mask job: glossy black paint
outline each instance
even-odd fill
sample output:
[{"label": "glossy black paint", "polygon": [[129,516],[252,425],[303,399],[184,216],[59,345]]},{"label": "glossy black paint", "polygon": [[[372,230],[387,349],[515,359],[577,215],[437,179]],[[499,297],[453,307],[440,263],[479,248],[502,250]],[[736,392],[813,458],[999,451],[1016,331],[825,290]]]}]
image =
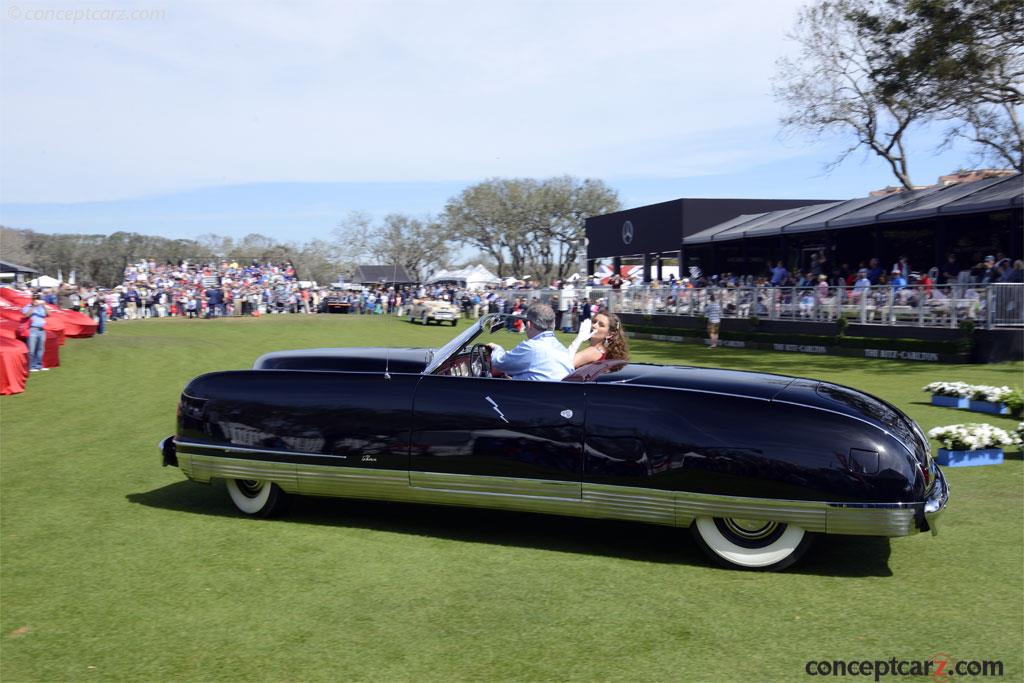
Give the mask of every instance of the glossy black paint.
[{"label": "glossy black paint", "polygon": [[[700,390],[657,391],[638,385],[599,383],[587,390],[587,408],[585,481],[738,496],[806,500],[896,502],[910,500],[915,494],[916,469],[905,450],[881,431],[836,414],[754,398],[708,393],[706,385]],[[875,452],[886,467],[871,475],[849,465],[851,449]]]},{"label": "glossy black paint", "polygon": [[554,382],[522,382],[492,378],[424,376],[416,391],[410,468],[417,471],[470,474],[570,481],[581,481],[585,398],[578,385]]},{"label": "glossy black paint", "polygon": [[194,379],[185,390],[179,412],[180,439],[277,452],[259,457],[318,464],[622,485],[747,497],[845,502],[921,502],[935,478],[936,468],[928,456],[928,444],[905,415],[887,403],[857,391],[817,381],[758,373],[632,364],[585,381],[519,382],[506,379],[421,375],[432,353],[425,349],[334,349],[266,354],[251,371],[215,373]]},{"label": "glossy black paint", "polygon": [[385,349],[370,347],[359,348],[315,349],[296,351],[282,351],[265,354],[255,361],[254,369],[263,370],[317,370],[359,372],[378,372],[421,373],[434,351],[430,349],[414,348]]},{"label": "glossy black paint", "polygon": [[330,465],[406,469],[412,416],[412,397],[420,375],[393,373],[388,380],[380,373],[337,373],[317,371],[278,370],[274,371],[240,371],[208,374],[193,380],[185,390],[179,420],[179,437],[208,444],[291,452],[295,461]]}]

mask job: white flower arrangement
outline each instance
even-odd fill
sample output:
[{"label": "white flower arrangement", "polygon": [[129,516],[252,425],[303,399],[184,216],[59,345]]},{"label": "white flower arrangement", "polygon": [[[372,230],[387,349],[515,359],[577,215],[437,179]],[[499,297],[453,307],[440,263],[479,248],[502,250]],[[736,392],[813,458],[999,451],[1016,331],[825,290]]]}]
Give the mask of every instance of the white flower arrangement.
[{"label": "white flower arrangement", "polygon": [[1024,421],[1019,423],[1019,424],[1013,435],[1016,439],[1016,444],[1024,446]]},{"label": "white flower arrangement", "polygon": [[923,391],[938,395],[956,397],[961,398],[970,396],[972,394],[973,386],[963,382],[933,382],[924,387]]},{"label": "white flower arrangement", "polygon": [[971,387],[971,398],[975,400],[985,401],[993,403],[1001,403],[1013,390],[1007,386],[998,387],[985,385],[975,385]]},{"label": "white flower arrangement", "polygon": [[998,387],[985,385],[973,385],[962,382],[933,382],[924,387],[923,390],[937,395],[964,398],[969,397],[975,400],[997,403],[1003,402],[1013,391],[1009,386]]},{"label": "white flower arrangement", "polygon": [[969,423],[943,426],[934,428],[928,432],[928,436],[940,442],[945,449],[957,451],[975,450],[1017,445],[1021,443],[1020,429],[1012,434],[1003,429],[982,423]]}]

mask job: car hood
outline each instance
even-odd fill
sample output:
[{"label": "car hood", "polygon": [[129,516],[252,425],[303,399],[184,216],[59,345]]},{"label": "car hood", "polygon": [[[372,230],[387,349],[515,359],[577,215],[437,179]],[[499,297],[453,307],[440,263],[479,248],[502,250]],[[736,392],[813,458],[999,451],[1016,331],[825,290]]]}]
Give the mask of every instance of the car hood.
[{"label": "car hood", "polygon": [[379,372],[418,373],[423,371],[434,352],[434,349],[417,348],[354,347],[356,348],[328,348],[282,351],[267,353],[257,359],[252,368],[258,370],[313,370],[367,372]]}]

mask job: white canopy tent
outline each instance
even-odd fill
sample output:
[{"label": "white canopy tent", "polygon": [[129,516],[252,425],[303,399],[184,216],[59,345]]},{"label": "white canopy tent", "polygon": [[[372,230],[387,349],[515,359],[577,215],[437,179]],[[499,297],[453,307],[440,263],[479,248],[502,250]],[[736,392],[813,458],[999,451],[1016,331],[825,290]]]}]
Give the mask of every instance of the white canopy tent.
[{"label": "white canopy tent", "polygon": [[46,275],[42,275],[29,282],[30,286],[35,287],[51,288],[60,286],[62,284],[60,280]]},{"label": "white canopy tent", "polygon": [[454,270],[441,270],[428,279],[427,284],[432,284],[444,282],[454,282],[469,289],[481,289],[488,284],[499,284],[501,280],[480,263],[466,268]]}]

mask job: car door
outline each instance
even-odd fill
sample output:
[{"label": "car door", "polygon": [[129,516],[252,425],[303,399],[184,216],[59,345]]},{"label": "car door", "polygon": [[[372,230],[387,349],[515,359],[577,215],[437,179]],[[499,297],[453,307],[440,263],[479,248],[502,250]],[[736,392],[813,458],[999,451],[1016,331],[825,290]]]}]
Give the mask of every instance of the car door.
[{"label": "car door", "polygon": [[579,499],[581,495],[582,451],[585,400],[582,384],[431,375],[423,378],[415,392],[410,457],[410,484],[415,487],[436,488],[456,488],[461,491],[529,496],[548,496]]}]

